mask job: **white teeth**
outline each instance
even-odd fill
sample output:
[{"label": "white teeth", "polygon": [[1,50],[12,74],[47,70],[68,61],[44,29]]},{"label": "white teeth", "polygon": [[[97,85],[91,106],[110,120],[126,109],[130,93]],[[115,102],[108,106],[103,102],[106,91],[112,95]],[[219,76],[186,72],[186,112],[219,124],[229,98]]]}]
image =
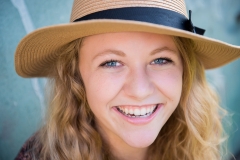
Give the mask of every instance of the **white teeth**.
[{"label": "white teeth", "polygon": [[145,108],[141,108],[141,115],[145,115],[147,113],[147,109]]},{"label": "white teeth", "polygon": [[129,114],[133,114],[134,113],[132,108],[129,109]]},{"label": "white teeth", "polygon": [[124,111],[127,115],[129,113],[128,108],[125,108]]},{"label": "white teeth", "polygon": [[137,115],[141,115],[140,109],[134,109],[134,115],[139,116]]},{"label": "white teeth", "polygon": [[151,110],[150,107],[147,107],[147,112],[148,114]]},{"label": "white teeth", "polygon": [[119,106],[118,108],[121,112],[123,114],[129,117],[143,117],[143,118],[151,115],[156,107],[156,105],[151,105],[153,106],[142,107],[136,108],[138,107],[127,107]]}]

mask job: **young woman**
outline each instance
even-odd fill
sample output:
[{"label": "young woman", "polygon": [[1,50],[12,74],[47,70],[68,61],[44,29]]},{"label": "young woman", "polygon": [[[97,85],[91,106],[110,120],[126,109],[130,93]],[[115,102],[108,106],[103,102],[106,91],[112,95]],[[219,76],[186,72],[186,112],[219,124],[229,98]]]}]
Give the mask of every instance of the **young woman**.
[{"label": "young woman", "polygon": [[184,1],[169,1],[165,0],[153,1],[137,1],[133,0],[111,1],[75,0],[70,24],[50,27],[38,30],[25,37],[18,46],[15,57],[16,70],[19,75],[25,77],[49,77],[50,85],[48,115],[42,128],[26,142],[16,159],[48,159],[73,160],[77,159],[88,160],[114,159],[125,160],[131,159],[142,160],[168,160],[179,159],[184,160],[221,159],[220,149],[224,139],[221,121],[225,112],[219,105],[217,97],[208,85],[204,73],[205,69],[218,67],[240,57],[240,48],[202,36],[203,30],[192,25],[191,18],[187,18]]}]

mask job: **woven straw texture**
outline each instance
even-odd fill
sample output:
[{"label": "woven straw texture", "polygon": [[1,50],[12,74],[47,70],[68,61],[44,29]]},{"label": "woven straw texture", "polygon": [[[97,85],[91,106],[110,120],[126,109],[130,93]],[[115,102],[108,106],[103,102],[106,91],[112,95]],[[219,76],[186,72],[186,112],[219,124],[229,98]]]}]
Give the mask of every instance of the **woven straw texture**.
[{"label": "woven straw texture", "polygon": [[[220,41],[209,38],[186,31],[165,26],[142,22],[123,20],[101,20],[99,19],[61,25],[57,25],[40,29],[39,29],[28,35],[19,43],[15,55],[15,67],[18,74],[23,77],[42,77],[51,76],[51,69],[54,64],[56,58],[67,46],[71,42],[77,39],[91,35],[104,33],[117,32],[145,32],[190,38],[194,41],[195,52],[201,60],[206,69],[215,68],[230,62],[240,57],[240,47],[231,45]],[[82,16],[104,9],[111,9],[115,7],[121,7],[121,5],[128,6],[138,5],[146,6],[161,7],[170,9],[186,15],[185,4],[183,0],[144,0],[146,1],[128,0],[123,1],[115,0],[106,0],[102,1],[86,0],[76,0],[74,3],[71,20],[72,21],[81,17]],[[99,3],[104,2],[106,3]]]},{"label": "woven straw texture", "polygon": [[72,22],[77,19],[81,17],[85,16],[89,14],[104,10],[111,9],[127,7],[150,7],[161,8],[171,10],[179,13],[187,17],[186,6],[184,0],[75,0],[74,3],[72,10],[71,19],[70,21]]}]

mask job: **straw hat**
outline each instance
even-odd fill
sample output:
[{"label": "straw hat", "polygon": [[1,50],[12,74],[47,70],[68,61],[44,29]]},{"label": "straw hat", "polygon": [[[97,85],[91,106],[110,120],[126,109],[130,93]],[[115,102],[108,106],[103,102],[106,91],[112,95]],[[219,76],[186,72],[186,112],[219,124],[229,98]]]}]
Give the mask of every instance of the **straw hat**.
[{"label": "straw hat", "polygon": [[187,18],[186,6],[184,0],[75,0],[72,8],[71,21],[69,24],[57,25],[39,29],[31,33],[21,40],[17,48],[15,55],[15,67],[18,74],[23,77],[42,77],[51,76],[49,71],[56,60],[59,53],[66,48],[69,43],[79,38],[91,35],[112,32],[130,32],[134,31],[139,32],[145,32],[183,37],[192,39],[194,42],[195,51],[196,53],[203,63],[206,69],[218,67],[230,62],[240,57],[240,47],[228,44],[220,41],[205,37],[202,35],[204,31],[192,25],[191,18]]}]

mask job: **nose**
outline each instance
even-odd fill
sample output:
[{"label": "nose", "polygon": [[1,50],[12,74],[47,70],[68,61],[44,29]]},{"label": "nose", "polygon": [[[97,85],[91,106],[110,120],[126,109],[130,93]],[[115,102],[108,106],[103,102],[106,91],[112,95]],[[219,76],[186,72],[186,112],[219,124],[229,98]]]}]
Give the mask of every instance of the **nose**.
[{"label": "nose", "polygon": [[147,73],[146,69],[139,69],[139,68],[130,72],[126,80],[126,82],[124,85],[124,91],[126,95],[139,101],[144,99],[148,97],[149,95],[153,94],[154,90],[154,85],[151,81],[150,77]]}]

